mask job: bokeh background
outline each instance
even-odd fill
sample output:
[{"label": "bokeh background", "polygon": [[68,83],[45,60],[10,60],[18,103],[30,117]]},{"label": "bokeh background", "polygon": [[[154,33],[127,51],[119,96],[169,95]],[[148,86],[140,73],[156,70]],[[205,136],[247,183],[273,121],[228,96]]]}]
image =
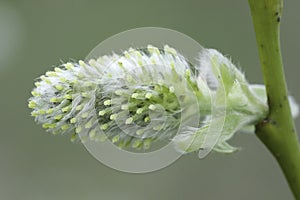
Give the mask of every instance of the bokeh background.
[{"label": "bokeh background", "polygon": [[[98,199],[150,200],[155,199],[173,200],[188,199],[293,199],[281,171],[272,157],[266,149],[254,135],[237,135],[230,143],[242,147],[241,151],[232,155],[212,154],[200,161],[195,154],[186,155],[167,168],[152,173],[137,175],[123,173],[110,169],[96,160],[79,144],[72,144],[67,137],[50,135],[34,123],[26,103],[33,85],[34,79],[62,61],[84,58],[98,43],[115,34],[128,29],[146,26],[156,26],[174,29],[190,36],[206,47],[216,48],[231,57],[245,72],[249,81],[253,83],[262,83],[262,79],[254,33],[247,1],[195,0],[182,1],[178,0],[129,0],[125,1],[105,0],[98,1],[94,0],[28,0],[24,1],[8,0],[0,0],[0,105],[1,109],[0,122],[0,199],[7,200],[44,200],[61,199],[65,200]],[[299,13],[300,1],[285,1],[284,14],[282,21],[282,48],[289,91],[300,101],[299,83],[300,19]],[[298,117],[296,121],[299,130],[300,121]]]}]

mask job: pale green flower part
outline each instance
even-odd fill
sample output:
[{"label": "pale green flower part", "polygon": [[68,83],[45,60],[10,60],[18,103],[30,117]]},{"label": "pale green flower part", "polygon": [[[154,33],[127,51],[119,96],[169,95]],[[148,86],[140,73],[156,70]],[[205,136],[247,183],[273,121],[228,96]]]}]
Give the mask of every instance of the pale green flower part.
[{"label": "pale green flower part", "polygon": [[[216,103],[212,106],[226,106],[225,119],[222,129],[214,150],[225,153],[230,153],[236,151],[237,148],[230,146],[227,142],[237,131],[244,132],[245,130],[254,132],[254,125],[265,118],[268,113],[268,108],[265,87],[262,85],[253,85],[249,84],[242,73],[234,66],[230,60],[214,49],[207,49],[200,53],[199,62],[199,76],[205,79],[207,83],[214,92],[212,93]],[[216,122],[210,120],[212,116],[209,116],[202,126],[197,129],[194,128],[187,131],[183,134],[178,135],[173,139],[178,150],[184,152],[184,153],[191,152],[201,149],[206,146],[204,137],[209,137],[214,134],[209,129],[212,123],[217,124]],[[289,97],[293,117],[297,117],[299,108],[292,97]],[[226,101],[226,105],[219,105],[218,97],[222,95],[225,92]],[[213,120],[221,120],[218,117]],[[221,85],[224,87],[219,87]]]},{"label": "pale green flower part", "polygon": [[[80,133],[82,143],[88,139],[99,141],[109,140],[121,148],[149,149],[153,143],[160,141],[173,142],[177,150],[185,153],[200,150],[207,147],[206,141],[213,133],[211,132],[217,121],[212,122],[212,120],[218,120],[217,113],[211,111],[222,107],[226,112],[225,120],[220,135],[217,139],[214,150],[225,153],[231,153],[237,149],[231,146],[227,142],[235,133],[255,124],[266,117],[268,111],[264,86],[249,85],[243,74],[234,66],[230,60],[215,50],[206,49],[199,53],[199,66],[193,66],[180,54],[174,49],[166,45],[162,50],[148,44],[147,49],[129,49],[121,55],[114,54],[100,57],[96,60],[69,62],[55,68],[39,78],[29,100],[28,107],[32,109],[31,115],[35,117],[35,121],[48,131],[54,134],[72,133],[71,140],[76,141]],[[204,120],[201,124],[195,127],[184,127],[181,132],[177,133],[180,124],[188,119],[182,119],[182,112],[188,113],[190,119],[197,118],[201,115]],[[297,105],[291,99],[291,106],[297,115]],[[198,104],[194,105],[190,93],[196,96]],[[220,98],[226,98],[226,104],[221,103]]]}]

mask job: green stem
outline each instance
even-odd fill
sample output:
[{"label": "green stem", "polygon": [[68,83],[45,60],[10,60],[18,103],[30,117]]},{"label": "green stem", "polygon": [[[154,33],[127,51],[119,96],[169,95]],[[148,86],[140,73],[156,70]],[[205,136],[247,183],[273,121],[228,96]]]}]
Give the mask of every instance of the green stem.
[{"label": "green stem", "polygon": [[269,109],[269,114],[267,118],[256,126],[256,134],[259,138],[271,152],[278,162],[283,172],[296,199],[300,199],[300,151],[296,132],[289,105],[287,90],[281,55],[279,37],[279,31],[283,4],[283,0],[248,0],[251,10],[256,36],[263,73],[267,92]]}]

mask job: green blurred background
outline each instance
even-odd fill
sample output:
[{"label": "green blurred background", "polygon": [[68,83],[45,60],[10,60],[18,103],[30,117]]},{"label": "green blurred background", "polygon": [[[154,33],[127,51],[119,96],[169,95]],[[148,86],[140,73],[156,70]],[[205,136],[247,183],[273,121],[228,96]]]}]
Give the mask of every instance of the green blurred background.
[{"label": "green blurred background", "polygon": [[[0,151],[0,200],[15,200],[19,199],[34,200],[62,199],[66,200],[99,199],[149,200],[156,199],[176,200],[187,199],[287,199],[293,198],[278,166],[267,150],[254,135],[237,135],[230,143],[242,147],[241,151],[232,155],[212,154],[200,161],[195,154],[186,155],[167,168],[151,173],[139,175],[126,174],[110,169],[96,160],[79,144],[72,144],[67,137],[58,136],[54,137],[35,124],[26,105],[35,78],[42,74],[61,61],[67,61],[71,58],[82,59],[100,42],[112,35],[131,28],[147,26],[156,26],[174,29],[190,36],[206,47],[216,48],[230,56],[245,72],[249,81],[253,83],[262,83],[262,79],[253,29],[247,1],[227,0],[202,0],[194,1],[164,0],[138,1],[88,0],[84,1],[60,0],[28,0],[24,1],[0,0],[0,86],[1,96],[0,100],[1,112],[0,120],[1,128]],[[282,23],[282,47],[288,85],[291,93],[300,101],[299,80],[300,24],[299,14],[300,1],[286,1]],[[299,131],[299,117],[296,121]]]}]

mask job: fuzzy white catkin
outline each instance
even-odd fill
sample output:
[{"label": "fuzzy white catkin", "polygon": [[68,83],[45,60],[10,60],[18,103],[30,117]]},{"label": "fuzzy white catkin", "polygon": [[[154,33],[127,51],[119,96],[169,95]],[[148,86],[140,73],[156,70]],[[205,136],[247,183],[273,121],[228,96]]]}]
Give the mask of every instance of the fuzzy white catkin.
[{"label": "fuzzy white catkin", "polygon": [[[227,153],[233,152],[237,149],[231,146],[227,142],[235,133],[246,126],[253,125],[266,116],[268,110],[265,98],[265,90],[263,86],[253,89],[252,85],[248,84],[243,74],[233,65],[231,61],[216,50],[206,49],[201,52],[199,58],[199,65],[193,66],[181,55],[174,49],[166,45],[162,50],[150,45],[145,49],[136,49],[130,48],[121,55],[115,54],[104,56],[84,62],[68,62],[41,76],[35,84],[28,106],[33,109],[31,113],[37,123],[42,125],[46,130],[54,134],[72,133],[71,140],[79,140],[78,134],[82,141],[89,139],[99,141],[108,140],[122,148],[149,149],[152,144],[158,141],[172,141],[178,151],[185,152],[197,151],[207,145],[205,141],[208,127],[215,125],[208,119],[213,119],[212,107],[217,109],[220,96],[226,97],[226,112],[225,121],[214,148],[217,151]],[[200,113],[204,121],[193,127],[189,126],[185,127],[178,133],[179,126],[185,121],[195,118],[199,118]],[[197,97],[196,105],[192,100],[192,96]],[[297,104],[291,101],[295,111]],[[190,116],[184,120],[183,116]]]}]

